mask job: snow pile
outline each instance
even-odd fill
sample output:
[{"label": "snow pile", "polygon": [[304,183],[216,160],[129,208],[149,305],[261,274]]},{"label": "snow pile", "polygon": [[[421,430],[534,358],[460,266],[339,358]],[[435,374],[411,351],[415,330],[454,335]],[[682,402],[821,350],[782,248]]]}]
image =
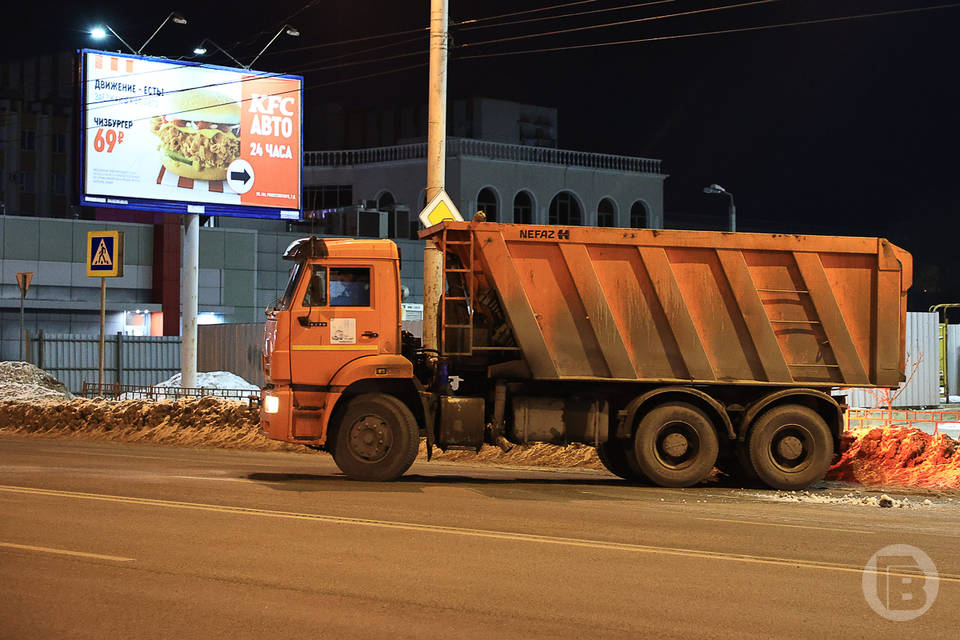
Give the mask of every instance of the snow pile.
[{"label": "snow pile", "polygon": [[[225,391],[249,391],[251,395],[259,395],[260,387],[252,384],[241,377],[226,371],[216,371],[212,372],[198,372],[196,376],[196,387],[204,389],[204,395],[229,397],[237,399],[235,394],[229,394]],[[149,387],[144,387],[142,392],[121,394],[120,400],[129,400],[143,397],[144,393],[149,390],[160,390],[149,394],[153,398],[161,399],[165,398],[174,399],[181,397],[175,392],[164,393],[163,389],[177,389],[182,387],[181,373],[177,373],[168,379]],[[225,390],[219,394],[218,390]]]},{"label": "snow pile", "polygon": [[[238,389],[254,391],[260,391],[261,388],[248,382],[245,379],[230,372],[222,371],[215,371],[213,372],[198,372],[196,375],[196,387],[207,389]],[[155,387],[181,387],[181,374],[178,373],[168,379],[153,386]]]},{"label": "snow pile", "polygon": [[826,479],[870,485],[922,487],[936,489],[960,489],[960,455],[957,451],[957,442],[945,434],[931,435],[917,429],[903,427],[869,428],[851,431],[844,434],[841,445],[842,457],[828,471]]},{"label": "snow pile", "polygon": [[0,401],[0,429],[15,433],[55,436],[77,436],[111,440],[136,441],[187,446],[203,446],[266,450],[306,450],[301,447],[269,440],[259,431],[259,411],[245,404],[211,397],[176,400],[145,401],[141,400],[108,401],[101,399],[77,399],[59,403],[9,402]]},{"label": "snow pile", "polygon": [[48,373],[31,364],[24,362],[9,362],[0,362],[0,400],[19,400],[23,401],[52,400],[66,400],[72,397],[65,386]]},{"label": "snow pile", "polygon": [[908,498],[893,498],[885,494],[879,496],[873,495],[864,496],[858,492],[851,492],[841,496],[816,493],[805,491],[778,491],[774,494],[751,494],[766,500],[780,502],[868,506],[882,508],[915,509],[931,506],[933,503],[928,499],[912,501]]}]

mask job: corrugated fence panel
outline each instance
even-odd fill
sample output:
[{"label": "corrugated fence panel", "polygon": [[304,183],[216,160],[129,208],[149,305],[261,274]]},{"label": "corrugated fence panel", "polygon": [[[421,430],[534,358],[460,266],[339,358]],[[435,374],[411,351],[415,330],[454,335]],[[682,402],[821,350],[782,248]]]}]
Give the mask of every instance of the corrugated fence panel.
[{"label": "corrugated fence panel", "polygon": [[[907,383],[903,384],[895,391],[890,391],[889,396],[892,407],[930,407],[939,406],[939,334],[937,313],[917,312],[908,312],[906,328],[906,371]],[[847,398],[848,405],[852,407],[865,408],[885,407],[887,403],[887,390],[875,389],[850,389]]]},{"label": "corrugated fence panel", "polygon": [[[145,337],[114,334],[104,337],[104,383],[151,385],[165,380],[180,371],[180,337]],[[33,362],[65,384],[72,393],[80,394],[84,381],[97,382],[99,378],[99,335],[49,334],[41,333],[31,336],[30,358]]]},{"label": "corrugated fence panel", "polygon": [[263,386],[264,380],[262,369],[262,354],[264,335],[264,323],[237,323],[233,324],[205,325],[198,327],[198,371],[229,371],[258,386]]},{"label": "corrugated fence panel", "polygon": [[947,343],[946,352],[947,370],[948,378],[947,382],[950,390],[950,395],[956,396],[960,396],[960,367],[960,330],[960,324],[947,325]]},{"label": "corrugated fence panel", "polygon": [[180,371],[181,339],[176,336],[143,337],[139,336],[122,336],[121,384],[151,385],[168,379]]}]

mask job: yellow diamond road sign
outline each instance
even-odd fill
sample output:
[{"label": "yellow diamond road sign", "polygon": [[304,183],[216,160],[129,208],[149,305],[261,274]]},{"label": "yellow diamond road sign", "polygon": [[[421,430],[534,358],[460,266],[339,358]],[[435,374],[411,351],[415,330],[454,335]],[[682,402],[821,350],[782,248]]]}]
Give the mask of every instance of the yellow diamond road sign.
[{"label": "yellow diamond road sign", "polygon": [[462,216],[446,192],[442,191],[430,201],[418,216],[424,227],[430,227],[446,220],[464,221]]},{"label": "yellow diamond road sign", "polygon": [[123,277],[123,233],[118,231],[92,231],[87,234],[86,268],[88,277]]}]

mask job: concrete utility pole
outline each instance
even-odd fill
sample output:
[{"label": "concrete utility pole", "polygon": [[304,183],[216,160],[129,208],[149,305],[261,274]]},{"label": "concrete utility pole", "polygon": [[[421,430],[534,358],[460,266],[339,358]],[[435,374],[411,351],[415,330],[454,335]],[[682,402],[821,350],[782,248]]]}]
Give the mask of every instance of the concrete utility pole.
[{"label": "concrete utility pole", "polygon": [[196,388],[197,366],[197,335],[198,289],[199,233],[199,218],[197,214],[185,214],[183,218],[184,233],[183,238],[183,278],[181,288],[182,345],[181,352],[181,387]]},{"label": "concrete utility pole", "polygon": [[[448,0],[431,0],[429,80],[426,201],[429,202],[444,189],[445,180],[446,99],[447,79],[448,27]],[[423,348],[439,350],[438,318],[442,281],[442,254],[432,240],[427,240],[424,250],[424,275]]]}]

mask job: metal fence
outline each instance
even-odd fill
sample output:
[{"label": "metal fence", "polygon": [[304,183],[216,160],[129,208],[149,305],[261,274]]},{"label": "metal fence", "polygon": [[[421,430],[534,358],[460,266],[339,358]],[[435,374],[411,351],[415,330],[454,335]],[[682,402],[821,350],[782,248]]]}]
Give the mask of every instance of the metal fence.
[{"label": "metal fence", "polygon": [[93,398],[100,397],[112,400],[155,400],[206,397],[212,396],[224,399],[246,402],[251,405],[255,406],[259,404],[259,392],[248,389],[238,389],[171,387],[165,387],[113,384],[101,384],[84,381],[82,385],[82,389],[79,395],[86,398]]},{"label": "metal fence", "polygon": [[262,358],[264,335],[264,323],[237,323],[233,324],[205,325],[198,327],[198,371],[229,371],[258,386],[264,386]]},{"label": "metal fence", "polygon": [[[167,379],[180,371],[181,339],[176,336],[167,337],[131,336],[118,333],[104,338],[104,384],[114,384],[148,386]],[[28,334],[28,359],[61,381],[74,394],[82,393],[84,381],[98,380],[99,371],[99,335],[49,334],[40,331],[34,334]]]},{"label": "metal fence", "polygon": [[906,333],[906,373],[907,381],[896,390],[874,389],[848,389],[847,402],[851,407],[872,408],[937,407],[940,401],[939,362],[939,343],[938,314],[925,312],[908,312],[907,316]]}]

